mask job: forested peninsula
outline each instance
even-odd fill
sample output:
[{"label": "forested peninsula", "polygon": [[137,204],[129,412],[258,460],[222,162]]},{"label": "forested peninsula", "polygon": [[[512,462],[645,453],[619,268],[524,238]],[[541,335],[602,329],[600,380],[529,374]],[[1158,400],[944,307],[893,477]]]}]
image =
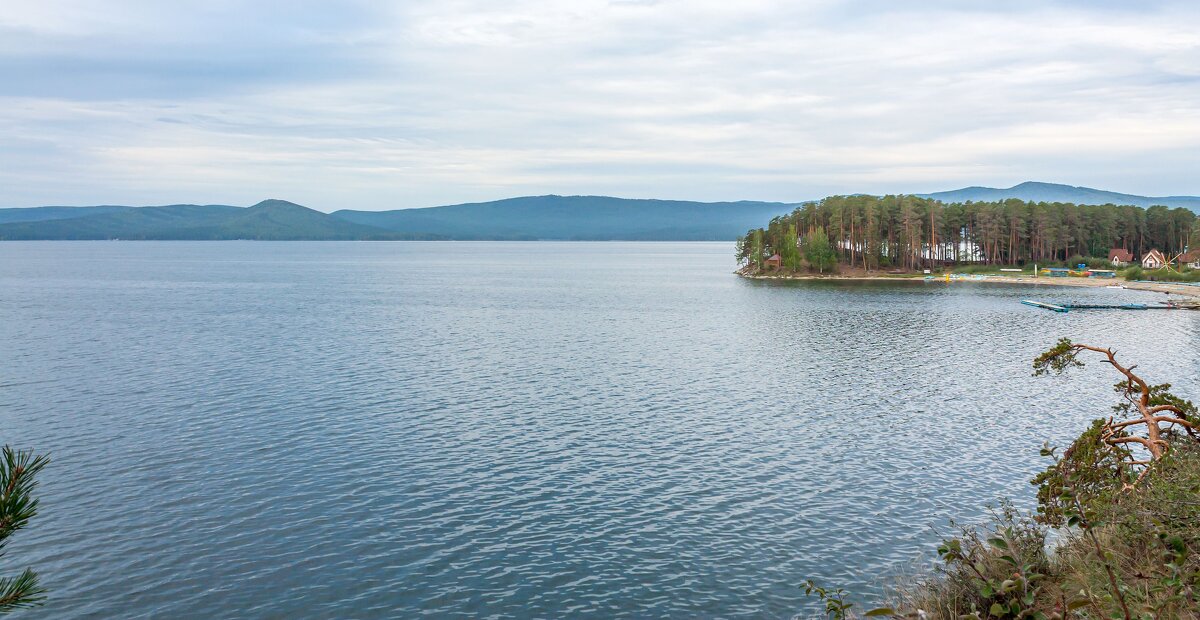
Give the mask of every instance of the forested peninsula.
[{"label": "forested peninsula", "polygon": [[1139,257],[1156,249],[1169,259],[1200,248],[1200,223],[1195,212],[1183,207],[1075,204],[1011,199],[989,202],[944,203],[938,200],[911,195],[854,195],[830,197],[801,205],[789,214],[774,217],[765,228],[753,228],[737,240],[736,253],[744,274],[753,274],[771,270],[796,273],[907,271],[965,266],[1073,265],[1085,262],[1107,262],[1114,248]]}]

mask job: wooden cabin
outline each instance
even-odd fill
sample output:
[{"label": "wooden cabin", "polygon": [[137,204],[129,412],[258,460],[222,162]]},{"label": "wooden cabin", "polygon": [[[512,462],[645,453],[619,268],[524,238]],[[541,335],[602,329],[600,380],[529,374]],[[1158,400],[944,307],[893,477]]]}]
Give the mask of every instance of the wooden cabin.
[{"label": "wooden cabin", "polygon": [[1181,268],[1186,267],[1190,269],[1200,270],[1200,250],[1193,250],[1193,251],[1180,255],[1178,262]]},{"label": "wooden cabin", "polygon": [[780,255],[776,253],[764,261],[764,268],[769,269],[777,269],[781,268],[782,264],[782,259]]},{"label": "wooden cabin", "polygon": [[1149,270],[1156,270],[1167,266],[1168,261],[1165,255],[1157,249],[1152,249],[1151,251],[1142,257],[1142,268]]},{"label": "wooden cabin", "polygon": [[1132,254],[1129,250],[1115,248],[1110,250],[1109,257],[1110,263],[1115,267],[1120,268],[1130,264],[1133,262],[1134,258]]}]

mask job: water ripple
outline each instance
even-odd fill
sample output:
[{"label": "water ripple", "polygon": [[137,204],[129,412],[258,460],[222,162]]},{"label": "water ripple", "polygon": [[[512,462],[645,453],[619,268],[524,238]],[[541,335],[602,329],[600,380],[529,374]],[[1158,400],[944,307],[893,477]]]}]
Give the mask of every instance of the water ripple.
[{"label": "water ripple", "polygon": [[949,517],[976,519],[984,503],[1006,495],[1028,504],[1041,441],[1062,442],[1108,408],[1112,378],[1097,365],[1069,378],[1030,378],[1029,359],[1060,335],[1114,346],[1152,377],[1195,395],[1200,382],[1199,313],[1049,313],[1018,305],[1020,297],[1154,300],[1143,292],[928,284],[762,283],[733,278],[729,244],[519,243],[37,243],[0,243],[0,422],[4,441],[54,453],[43,485],[43,513],[12,547],[5,562],[37,566],[52,591],[46,617],[495,617],[714,617],[777,618],[813,610],[798,584],[809,577],[871,595],[891,573],[919,564]]}]

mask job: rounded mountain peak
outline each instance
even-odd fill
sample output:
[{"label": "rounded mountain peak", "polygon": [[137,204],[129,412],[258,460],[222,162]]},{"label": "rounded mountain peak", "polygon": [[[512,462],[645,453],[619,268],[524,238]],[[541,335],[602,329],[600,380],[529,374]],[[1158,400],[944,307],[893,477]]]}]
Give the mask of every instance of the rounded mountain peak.
[{"label": "rounded mountain peak", "polygon": [[248,208],[253,209],[303,209],[307,210],[308,208],[289,201],[278,199],[266,199]]}]

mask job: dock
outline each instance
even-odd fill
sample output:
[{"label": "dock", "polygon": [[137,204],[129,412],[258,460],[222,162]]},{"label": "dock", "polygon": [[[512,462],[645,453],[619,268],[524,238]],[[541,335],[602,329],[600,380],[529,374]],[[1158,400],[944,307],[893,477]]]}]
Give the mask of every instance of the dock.
[{"label": "dock", "polygon": [[1104,309],[1127,310],[1165,310],[1188,309],[1191,306],[1175,303],[1168,303],[1159,305],[1139,303],[1117,304],[1101,304],[1067,303],[1053,304],[1032,300],[1021,300],[1022,304],[1062,313],[1068,312],[1072,310],[1097,310]]},{"label": "dock", "polygon": [[1166,309],[1176,309],[1171,306],[1150,305],[1141,303],[1131,303],[1127,304],[1062,304],[1068,309],[1108,309],[1131,310]]},{"label": "dock", "polygon": [[1022,300],[1021,303],[1025,305],[1051,310],[1056,312],[1065,313],[1069,311],[1066,307],[1051,304],[1032,300]]}]

